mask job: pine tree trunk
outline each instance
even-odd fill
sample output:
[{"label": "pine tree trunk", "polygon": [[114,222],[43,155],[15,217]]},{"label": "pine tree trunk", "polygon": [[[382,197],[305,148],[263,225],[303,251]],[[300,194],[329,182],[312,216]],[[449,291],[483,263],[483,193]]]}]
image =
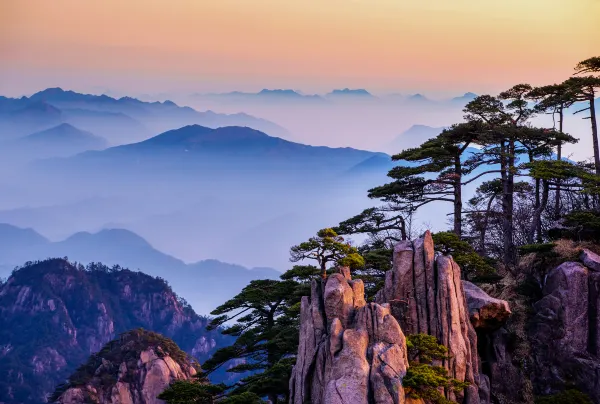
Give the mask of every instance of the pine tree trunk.
[{"label": "pine tree trunk", "polygon": [[538,235],[538,242],[541,243],[541,217],[543,212],[546,207],[548,202],[549,190],[549,185],[546,180],[543,183],[543,191],[541,200],[539,206],[535,210],[533,214],[533,219],[529,229],[528,236],[528,243],[533,244],[535,234],[537,229]]},{"label": "pine tree trunk", "polygon": [[[555,199],[554,208],[554,217],[556,221],[560,216],[560,203],[561,191],[560,180],[558,179],[556,187]],[[562,105],[559,109],[559,131],[563,134],[563,123],[564,111]],[[557,146],[557,159],[559,162],[562,158],[562,143],[559,142]]]},{"label": "pine tree trunk", "polygon": [[454,232],[458,237],[462,237],[462,186],[461,165],[460,156],[455,159],[455,173],[456,175],[454,187]]},{"label": "pine tree trunk", "polygon": [[[539,209],[541,201],[540,190],[540,182],[541,182],[539,178],[535,178],[535,202],[534,211],[537,211]],[[541,243],[541,220],[538,224],[537,233],[538,238],[538,242]],[[531,151],[529,154],[529,160],[532,164],[534,161],[533,153]],[[533,243],[533,241],[528,241],[529,244]]]},{"label": "pine tree trunk", "polygon": [[[543,197],[544,196],[540,197],[540,179],[536,179],[535,183],[536,189],[536,204],[535,209],[536,213],[539,210],[542,205],[543,201]],[[541,220],[538,220],[537,223],[535,230],[537,234],[537,242],[540,243],[542,242],[542,235]]]},{"label": "pine tree trunk", "polygon": [[497,195],[493,194],[488,202],[484,218],[483,226],[481,230],[480,237],[480,254],[485,257],[486,253],[485,236],[486,234],[489,221],[489,216],[491,212],[491,208],[494,201]]},{"label": "pine tree trunk", "polygon": [[512,265],[515,259],[513,239],[513,213],[514,203],[513,199],[514,189],[514,168],[515,158],[514,154],[515,146],[515,142],[512,138],[507,145],[501,145],[505,153],[503,157],[504,162],[503,179],[503,195],[502,199],[503,215],[503,233],[504,255],[503,260],[506,265]]},{"label": "pine tree trunk", "polygon": [[589,97],[590,107],[590,117],[592,129],[593,144],[594,152],[594,161],[596,174],[600,176],[600,153],[598,141],[598,131],[596,118],[594,92],[592,91]]}]

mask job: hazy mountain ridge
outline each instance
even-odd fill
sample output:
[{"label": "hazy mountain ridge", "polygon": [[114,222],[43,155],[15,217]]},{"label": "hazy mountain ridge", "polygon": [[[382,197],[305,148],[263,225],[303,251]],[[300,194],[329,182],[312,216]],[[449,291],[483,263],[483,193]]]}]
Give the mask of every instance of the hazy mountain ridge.
[{"label": "hazy mountain ridge", "polygon": [[[156,249],[142,237],[128,230],[122,229],[107,229],[95,233],[79,232],[61,241],[55,242],[50,241],[32,229],[24,229],[6,224],[0,224],[0,266],[9,269],[28,261],[42,260],[51,257],[67,257],[71,260],[85,264],[100,262],[110,266],[117,265],[140,271],[152,276],[159,276],[169,282],[181,296],[187,299],[197,312],[207,314],[228,298],[233,297],[251,280],[265,278],[276,279],[281,273],[273,268],[249,268],[239,265],[226,263],[213,259],[187,264],[181,260]],[[0,278],[9,276],[9,271],[0,272]],[[198,295],[200,289],[203,293]]]},{"label": "hazy mountain ridge", "polygon": [[5,160],[9,160],[18,164],[39,158],[62,157],[73,155],[90,150],[100,150],[108,147],[108,142],[103,138],[95,135],[90,132],[79,129],[68,123],[62,123],[57,126],[44,130],[33,133],[29,135],[6,141],[0,143],[1,148],[0,153]]},{"label": "hazy mountain ridge", "polygon": [[208,98],[236,100],[238,101],[261,100],[265,101],[277,99],[281,101],[312,101],[320,103],[348,98],[362,98],[363,100],[376,99],[383,101],[392,101],[396,100],[413,101],[427,101],[443,103],[460,102],[474,99],[477,95],[471,92],[468,92],[460,96],[444,99],[438,99],[434,100],[418,93],[410,95],[395,93],[376,95],[364,88],[349,88],[348,87],[334,89],[328,92],[308,94],[299,90],[291,89],[263,89],[257,92],[233,91],[228,92],[194,93],[190,97],[199,98]]},{"label": "hazy mountain ridge", "polygon": [[198,125],[189,125],[179,129],[171,130],[141,142],[114,147],[101,151],[89,151],[70,158],[44,160],[33,165],[33,171],[39,170],[53,172],[57,175],[67,175],[72,172],[80,176],[82,172],[89,172],[95,176],[114,176],[125,177],[129,175],[154,175],[181,181],[188,177],[197,179],[209,176],[213,181],[219,178],[238,181],[252,171],[259,171],[259,177],[253,177],[258,181],[273,177],[283,181],[298,177],[310,182],[312,176],[323,177],[334,177],[336,172],[341,172],[375,155],[386,156],[382,153],[377,153],[349,148],[333,148],[321,146],[311,146],[281,139],[247,127],[225,127],[214,129]]},{"label": "hazy mountain ridge", "polygon": [[15,98],[1,97],[0,102],[0,128],[13,137],[23,136],[37,130],[47,129],[60,123],[71,123],[80,128],[105,137],[114,144],[121,144],[143,139],[166,130],[180,127],[191,124],[201,124],[212,127],[235,125],[244,125],[267,131],[274,135],[286,136],[288,131],[272,122],[243,113],[233,114],[220,114],[212,111],[200,112],[189,107],[182,107],[171,101],[157,102],[146,102],[130,97],[113,98],[106,95],[83,94],[59,88],[51,88],[35,93],[29,97]]},{"label": "hazy mountain ridge", "polygon": [[400,134],[391,142],[384,147],[395,155],[405,149],[417,147],[426,141],[439,135],[445,128],[443,127],[431,127],[426,125],[416,124]]}]

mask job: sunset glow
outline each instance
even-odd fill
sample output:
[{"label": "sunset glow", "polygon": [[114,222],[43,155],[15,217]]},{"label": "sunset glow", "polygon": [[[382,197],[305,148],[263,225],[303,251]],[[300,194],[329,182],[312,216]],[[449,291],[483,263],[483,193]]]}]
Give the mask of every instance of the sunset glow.
[{"label": "sunset glow", "polygon": [[190,85],[196,90],[256,90],[266,87],[288,87],[317,91],[341,86],[364,87],[379,91],[412,89],[431,92],[494,91],[516,82],[526,81],[535,84],[556,81],[571,73],[574,63],[597,52],[600,47],[600,2],[592,0],[509,0],[501,2],[486,0],[425,0],[417,2],[402,0],[111,0],[4,0],[0,5],[0,91],[16,95],[63,82],[80,88],[92,81],[97,85],[118,86],[135,90],[152,81],[156,89]]}]

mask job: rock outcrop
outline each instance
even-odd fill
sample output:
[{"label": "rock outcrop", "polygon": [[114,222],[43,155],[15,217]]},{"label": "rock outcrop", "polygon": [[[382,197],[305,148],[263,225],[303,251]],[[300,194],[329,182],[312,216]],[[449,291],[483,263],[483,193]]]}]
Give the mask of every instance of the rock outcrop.
[{"label": "rock outcrop", "polygon": [[544,297],[534,304],[534,309],[532,341],[534,362],[533,382],[538,394],[544,395],[554,393],[573,386],[590,396],[596,404],[600,402],[600,275],[595,269],[600,268],[600,257],[590,252],[584,252],[581,257],[585,265],[574,262],[566,262],[549,272],[543,291]]},{"label": "rock outcrop", "polygon": [[395,246],[393,256],[393,267],[386,275],[385,286],[376,296],[376,302],[389,302],[393,313],[407,334],[425,333],[436,337],[439,342],[448,348],[450,358],[441,363],[448,371],[450,376],[457,379],[471,384],[461,395],[450,391],[446,392],[447,398],[463,403],[480,403],[479,392],[479,360],[477,356],[477,336],[470,321],[459,267],[450,256],[435,255],[433,240],[430,233],[426,232],[423,237],[414,241],[402,241]]},{"label": "rock outcrop", "polygon": [[470,320],[475,329],[482,329],[488,331],[493,331],[497,329],[506,322],[511,313],[508,302],[503,300],[494,298],[490,296],[477,286],[470,282],[466,281],[462,281],[466,297],[466,300],[470,316]]},{"label": "rock outcrop", "polygon": [[342,269],[340,273],[332,274],[325,283],[313,280],[311,297],[303,297],[301,303],[301,319],[300,342],[297,361],[290,381],[291,403],[298,404],[310,403],[320,404],[405,403],[402,381],[408,367],[408,361],[405,337],[396,319],[391,315],[389,305],[365,302],[362,280],[350,280],[348,269]]},{"label": "rock outcrop", "polygon": [[198,364],[177,347],[173,341],[158,334],[139,329],[126,333],[105,345],[99,353],[92,355],[86,364],[78,369],[69,379],[68,383],[58,388],[50,401],[62,404],[154,404],[165,403],[156,397],[175,380],[190,380],[199,370]]},{"label": "rock outcrop", "polygon": [[449,358],[441,363],[453,378],[468,382],[469,386],[462,392],[445,391],[446,398],[465,404],[489,403],[489,383],[485,377],[480,377],[477,353],[477,336],[471,322],[458,266],[450,256],[435,255],[432,236],[428,231],[422,239],[399,242],[394,250],[392,269],[387,272],[384,287],[376,296],[375,303],[365,303],[363,283],[359,280],[351,280],[347,269],[329,277],[325,283],[313,280],[311,296],[302,298],[300,341],[297,362],[290,381],[291,403],[383,403],[398,404],[412,402],[405,397],[402,381],[408,368],[405,334],[425,333],[434,336],[449,349]]},{"label": "rock outcrop", "polygon": [[53,259],[31,264],[19,269],[4,283],[0,285],[0,403],[35,404],[46,402],[46,397],[82,363],[86,361],[90,354],[97,352],[107,343],[123,332],[140,327],[162,334],[174,340],[186,352],[193,355],[201,362],[208,358],[218,347],[229,344],[230,339],[221,335],[218,330],[206,331],[208,319],[199,316],[176,295],[164,281],[144,274],[123,269],[114,270],[98,265],[86,269],[74,265],[63,259]]}]

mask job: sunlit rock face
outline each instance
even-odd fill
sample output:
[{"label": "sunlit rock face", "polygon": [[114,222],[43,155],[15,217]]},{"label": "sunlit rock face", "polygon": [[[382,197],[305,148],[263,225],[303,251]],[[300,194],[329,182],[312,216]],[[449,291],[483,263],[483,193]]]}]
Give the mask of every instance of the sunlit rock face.
[{"label": "sunlit rock face", "polygon": [[69,383],[56,399],[56,403],[67,404],[89,403],[94,404],[158,404],[164,402],[156,397],[176,380],[189,380],[198,372],[199,366],[194,362],[170,340],[157,334],[140,329],[129,332],[110,342],[99,353],[92,356],[85,365],[72,376]]},{"label": "sunlit rock face", "polygon": [[480,377],[477,350],[477,336],[471,321],[458,265],[449,256],[435,255],[432,236],[428,231],[421,239],[399,242],[394,249],[393,268],[387,273],[384,288],[377,293],[374,303],[365,303],[363,281],[352,280],[348,270],[344,268],[324,281],[313,281],[310,297],[303,297],[301,304],[301,324],[298,357],[290,382],[291,403],[392,403],[397,404],[415,402],[406,396],[401,382],[409,367],[405,334],[426,333],[434,336],[449,349],[449,357],[441,363],[453,378],[470,383],[464,391],[445,391],[446,398],[462,403],[489,403],[489,383],[485,377]]}]

